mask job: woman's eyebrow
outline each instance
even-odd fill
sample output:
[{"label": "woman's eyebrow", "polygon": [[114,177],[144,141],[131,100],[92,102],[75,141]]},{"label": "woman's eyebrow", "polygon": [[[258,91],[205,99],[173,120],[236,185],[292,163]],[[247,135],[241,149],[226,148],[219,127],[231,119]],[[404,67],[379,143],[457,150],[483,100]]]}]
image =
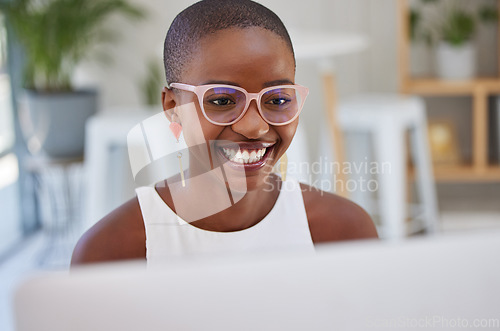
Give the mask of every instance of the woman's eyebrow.
[{"label": "woman's eyebrow", "polygon": [[229,85],[241,87],[240,85],[234,82],[229,81],[217,80],[211,80],[203,83],[200,85],[205,85],[218,84]]},{"label": "woman's eyebrow", "polygon": [[[293,81],[289,79],[277,79],[279,80],[275,80],[263,83],[262,87],[268,87],[280,85],[294,85]],[[232,81],[216,80],[210,80],[200,84],[202,85],[221,84],[225,85],[229,85],[241,87],[242,86]]]},{"label": "woman's eyebrow", "polygon": [[292,81],[288,79],[278,79],[280,80],[276,80],[264,83],[263,86],[264,87],[268,87],[280,85],[294,85],[293,81]]}]

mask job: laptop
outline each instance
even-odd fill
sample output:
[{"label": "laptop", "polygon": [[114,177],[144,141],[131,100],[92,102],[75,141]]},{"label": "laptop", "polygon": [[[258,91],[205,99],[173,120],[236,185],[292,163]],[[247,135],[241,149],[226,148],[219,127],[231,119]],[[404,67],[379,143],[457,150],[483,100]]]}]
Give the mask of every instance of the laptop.
[{"label": "laptop", "polygon": [[82,268],[68,273],[50,273],[36,276],[24,282],[18,289],[15,296],[15,316],[17,331],[35,330],[39,331],[118,330],[122,331],[155,330],[353,330],[422,329],[434,328],[441,330],[474,327],[500,328],[500,230],[468,234],[415,238],[400,242],[364,241],[320,245],[313,256],[296,252],[275,252],[264,255],[239,256],[171,261],[170,265],[153,270],[138,262],[109,264]]}]

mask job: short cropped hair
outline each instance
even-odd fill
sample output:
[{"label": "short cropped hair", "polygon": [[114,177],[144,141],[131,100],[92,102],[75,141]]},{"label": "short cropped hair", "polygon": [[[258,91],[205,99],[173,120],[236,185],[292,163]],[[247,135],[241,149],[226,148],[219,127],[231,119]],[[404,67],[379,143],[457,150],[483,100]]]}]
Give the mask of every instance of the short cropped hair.
[{"label": "short cropped hair", "polygon": [[167,85],[174,82],[179,82],[185,65],[190,61],[193,54],[201,39],[206,36],[217,31],[230,28],[238,28],[259,27],[273,32],[284,40],[294,57],[293,47],[288,33],[283,23],[275,13],[262,5],[250,0],[203,0],[192,5],[184,10],[175,17],[167,33],[164,44],[164,63]]}]

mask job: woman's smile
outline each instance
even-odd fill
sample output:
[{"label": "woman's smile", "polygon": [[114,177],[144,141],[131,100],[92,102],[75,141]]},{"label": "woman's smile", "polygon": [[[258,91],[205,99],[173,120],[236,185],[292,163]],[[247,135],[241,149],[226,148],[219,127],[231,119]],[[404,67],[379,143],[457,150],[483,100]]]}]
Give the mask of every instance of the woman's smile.
[{"label": "woman's smile", "polygon": [[234,168],[245,169],[245,171],[252,171],[257,170],[263,167],[272,159],[270,157],[276,142],[267,142],[259,141],[257,142],[232,142],[228,143],[222,142],[218,142],[214,145],[219,154],[228,165]]}]

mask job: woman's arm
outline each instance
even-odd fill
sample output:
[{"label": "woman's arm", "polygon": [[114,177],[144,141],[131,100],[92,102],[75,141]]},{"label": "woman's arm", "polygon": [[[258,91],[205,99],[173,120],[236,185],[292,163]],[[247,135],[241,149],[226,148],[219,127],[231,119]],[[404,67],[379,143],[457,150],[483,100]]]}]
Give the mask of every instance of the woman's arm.
[{"label": "woman's arm", "polygon": [[301,184],[305,206],[312,238],[314,243],[373,238],[378,238],[377,232],[371,217],[359,206],[351,201],[331,193],[325,192],[304,184]]},{"label": "woman's arm", "polygon": [[97,223],[84,234],[78,242],[74,250],[71,262],[71,266],[93,263],[132,259],[145,259],[146,255],[145,238],[145,231],[142,216],[137,198],[133,198],[109,214]]}]

